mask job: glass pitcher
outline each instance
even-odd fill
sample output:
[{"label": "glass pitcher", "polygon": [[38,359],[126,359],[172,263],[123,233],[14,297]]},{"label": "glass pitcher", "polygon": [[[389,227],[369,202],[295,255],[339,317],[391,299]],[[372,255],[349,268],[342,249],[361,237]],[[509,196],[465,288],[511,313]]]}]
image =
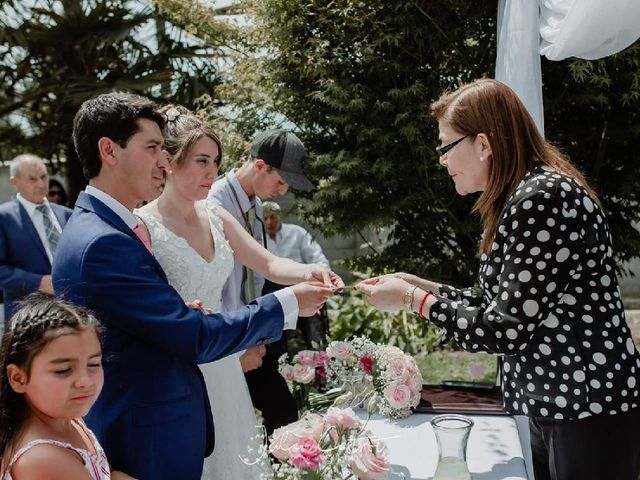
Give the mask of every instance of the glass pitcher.
[{"label": "glass pitcher", "polygon": [[443,414],[432,418],[431,423],[436,439],[439,451],[438,464],[434,475],[433,480],[471,480],[471,478],[466,461],[466,451],[469,434],[473,425],[473,421],[465,416],[452,414]]}]

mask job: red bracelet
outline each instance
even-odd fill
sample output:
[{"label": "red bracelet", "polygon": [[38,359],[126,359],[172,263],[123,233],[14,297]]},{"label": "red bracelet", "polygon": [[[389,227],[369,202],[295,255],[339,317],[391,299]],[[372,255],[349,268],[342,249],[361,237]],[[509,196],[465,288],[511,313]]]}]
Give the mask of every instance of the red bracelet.
[{"label": "red bracelet", "polygon": [[422,317],[424,318],[422,311],[427,298],[431,295],[433,295],[433,293],[432,292],[427,290],[420,303],[418,314]]}]

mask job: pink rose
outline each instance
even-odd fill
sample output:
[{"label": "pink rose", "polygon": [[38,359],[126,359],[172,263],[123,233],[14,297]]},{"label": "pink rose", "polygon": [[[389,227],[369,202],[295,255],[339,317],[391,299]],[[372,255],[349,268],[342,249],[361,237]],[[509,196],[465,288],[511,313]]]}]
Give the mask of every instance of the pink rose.
[{"label": "pink rose", "polygon": [[411,357],[407,357],[406,360],[406,364],[407,370],[410,374],[414,374],[418,372],[418,370],[419,370],[415,361],[416,360]]},{"label": "pink rose", "polygon": [[393,383],[387,387],[384,392],[384,396],[385,398],[393,408],[400,409],[404,409],[408,407],[410,403],[412,395],[411,394],[411,390],[406,385],[397,383]]},{"label": "pink rose", "polygon": [[327,374],[327,371],[325,367],[323,366],[320,366],[316,367],[316,372],[318,376],[322,378],[326,378]]},{"label": "pink rose", "polygon": [[422,390],[422,379],[421,375],[416,375],[414,374],[409,377],[405,382],[406,385],[414,392],[421,392]]},{"label": "pink rose", "polygon": [[284,365],[279,368],[281,374],[285,379],[289,381],[293,381],[294,377],[293,376],[293,366],[289,365]]},{"label": "pink rose", "polygon": [[329,407],[325,416],[325,421],[327,425],[349,429],[359,429],[362,427],[362,423],[351,408],[345,408],[345,409],[334,407]]},{"label": "pink rose", "polygon": [[357,447],[352,456],[350,461],[350,465],[353,472],[360,480],[381,480],[385,478],[390,469],[390,465],[388,460],[386,447],[384,443],[377,439],[372,437],[360,437],[357,441]]},{"label": "pink rose", "polygon": [[364,356],[360,358],[360,366],[361,368],[366,374],[371,375],[372,373],[373,362],[373,358],[368,356]]},{"label": "pink rose", "polygon": [[310,350],[304,350],[297,353],[294,357],[294,362],[304,365],[314,365],[314,358],[315,352]]},{"label": "pink rose", "polygon": [[320,448],[316,440],[309,438],[303,438],[291,446],[290,452],[289,463],[298,468],[305,470],[319,471],[320,465],[324,459]]},{"label": "pink rose", "polygon": [[329,357],[326,352],[322,351],[315,353],[314,362],[315,366],[318,367],[325,367],[329,364],[330,360]]},{"label": "pink rose", "polygon": [[316,372],[314,367],[311,365],[297,364],[294,365],[292,370],[293,380],[299,383],[308,384],[314,381]]},{"label": "pink rose", "polygon": [[394,377],[399,378],[403,377],[407,372],[407,363],[403,357],[397,357],[393,358],[389,364],[388,369]]},{"label": "pink rose", "polygon": [[280,460],[288,460],[291,448],[295,443],[304,438],[310,438],[318,442],[322,436],[324,429],[324,422],[322,418],[319,414],[307,413],[304,417],[297,421],[277,429],[272,433],[269,448],[270,453]]},{"label": "pink rose", "polygon": [[352,346],[346,342],[335,341],[329,346],[327,350],[329,356],[335,357],[337,360],[346,361],[354,359],[353,350]]}]

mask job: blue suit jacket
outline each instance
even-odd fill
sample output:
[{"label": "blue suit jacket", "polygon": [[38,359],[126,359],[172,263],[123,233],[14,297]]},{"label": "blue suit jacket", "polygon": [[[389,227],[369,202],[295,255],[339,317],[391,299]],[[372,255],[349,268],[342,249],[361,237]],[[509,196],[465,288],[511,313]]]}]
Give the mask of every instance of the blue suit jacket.
[{"label": "blue suit jacket", "polygon": [[[44,246],[28,213],[16,198],[10,201],[0,205],[0,287],[3,291],[4,299],[5,321],[9,321],[14,309],[13,303],[24,296],[37,290],[43,275],[49,275],[52,268]],[[49,204],[62,228],[72,214],[72,209],[55,204]]]},{"label": "blue suit jacket", "polygon": [[77,200],[76,207],[60,241],[53,269],[55,293],[92,309],[104,325],[103,356],[105,383],[102,392],[86,419],[102,444],[114,469],[121,470],[138,479],[172,479],[199,480],[204,459],[213,449],[213,423],[205,385],[197,364],[212,361],[249,347],[273,341],[282,335],[283,313],[280,303],[272,294],[263,297],[239,311],[208,315],[187,307],[177,292],[168,284],[161,266],[126,224],[101,201],[83,192]]}]

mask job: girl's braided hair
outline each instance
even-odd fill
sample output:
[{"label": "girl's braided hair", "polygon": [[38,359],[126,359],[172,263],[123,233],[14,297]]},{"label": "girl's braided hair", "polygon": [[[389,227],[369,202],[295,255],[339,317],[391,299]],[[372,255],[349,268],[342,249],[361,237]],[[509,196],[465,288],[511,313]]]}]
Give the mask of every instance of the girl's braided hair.
[{"label": "girl's braided hair", "polygon": [[98,320],[86,309],[63,300],[40,293],[36,293],[28,296],[18,304],[18,308],[8,323],[0,349],[0,456],[3,455],[28,414],[28,407],[22,394],[16,393],[9,384],[7,373],[7,365],[14,364],[25,371],[28,379],[33,358],[49,343],[60,336],[81,331],[85,329],[93,329],[100,340],[100,326]]}]

